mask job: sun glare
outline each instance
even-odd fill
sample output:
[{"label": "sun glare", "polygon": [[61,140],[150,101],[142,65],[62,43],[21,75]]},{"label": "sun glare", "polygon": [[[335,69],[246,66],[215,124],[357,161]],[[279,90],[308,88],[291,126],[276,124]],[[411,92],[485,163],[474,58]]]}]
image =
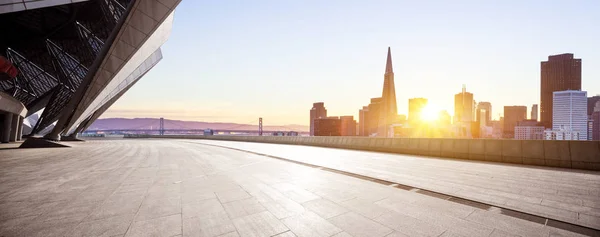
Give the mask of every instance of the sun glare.
[{"label": "sun glare", "polygon": [[434,121],[438,120],[439,116],[439,110],[434,106],[430,104],[428,104],[422,109],[421,114],[421,119],[424,121]]}]

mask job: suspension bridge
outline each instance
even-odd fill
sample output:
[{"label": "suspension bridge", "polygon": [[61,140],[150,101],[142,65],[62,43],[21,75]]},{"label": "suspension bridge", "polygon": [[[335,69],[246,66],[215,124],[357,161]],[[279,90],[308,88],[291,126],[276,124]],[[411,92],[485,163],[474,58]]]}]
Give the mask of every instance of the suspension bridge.
[{"label": "suspension bridge", "polygon": [[210,135],[253,135],[266,136],[279,135],[279,136],[292,134],[296,135],[308,135],[310,132],[298,131],[293,128],[282,126],[273,126],[279,129],[263,130],[262,119],[259,117],[257,126],[249,125],[258,121],[256,120],[251,121],[246,124],[237,124],[227,127],[204,128],[192,127],[190,125],[186,125],[184,121],[177,121],[160,118],[147,123],[125,128],[96,129],[92,129],[84,131],[83,134],[146,134],[163,135],[167,134],[171,135],[178,134],[184,135],[195,134],[204,134],[210,131]]}]

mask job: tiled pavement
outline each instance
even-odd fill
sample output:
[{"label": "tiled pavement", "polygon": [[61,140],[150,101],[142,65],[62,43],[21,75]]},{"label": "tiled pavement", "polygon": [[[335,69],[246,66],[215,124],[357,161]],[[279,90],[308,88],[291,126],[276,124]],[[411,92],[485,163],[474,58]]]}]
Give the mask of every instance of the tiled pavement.
[{"label": "tiled pavement", "polygon": [[245,152],[177,140],[156,140],[144,139],[77,142],[69,143],[72,148],[26,149],[0,149],[0,236],[417,236],[545,236],[556,235],[571,236],[600,234],[570,226],[548,225],[514,215],[506,215],[499,209],[481,208],[365,180]]},{"label": "tiled pavement", "polygon": [[600,229],[600,172],[569,169],[542,167],[445,159],[427,158],[416,156],[303,146],[204,140],[187,140],[187,142],[210,144],[229,147],[274,156],[377,178],[410,186],[520,211],[579,225]]}]

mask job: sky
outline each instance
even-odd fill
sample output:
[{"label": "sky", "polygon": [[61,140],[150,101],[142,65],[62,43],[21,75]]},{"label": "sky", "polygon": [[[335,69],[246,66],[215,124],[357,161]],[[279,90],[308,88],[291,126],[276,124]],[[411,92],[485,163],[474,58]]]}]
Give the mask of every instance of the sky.
[{"label": "sky", "polygon": [[311,0],[295,1],[263,0],[249,1],[237,0],[207,1],[183,0],[177,8],[170,38],[162,47],[163,60],[110,108],[102,117],[147,117],[214,122],[256,123],[261,116],[267,125],[309,124],[309,111],[313,102],[324,102],[330,116],[354,115],[357,120],[359,109],[368,104],[371,98],[381,96],[387,48],[391,46],[395,79],[398,114],[408,114],[408,98],[425,97],[433,105],[454,115],[453,97],[465,85],[476,101],[488,101],[492,103],[493,118],[499,118],[505,105],[525,105],[540,104],[540,62],[555,54],[572,53],[582,60],[582,88],[589,96],[600,94],[600,1],[596,0],[516,0],[494,1],[465,0],[447,1],[372,0],[368,1],[342,0]]}]

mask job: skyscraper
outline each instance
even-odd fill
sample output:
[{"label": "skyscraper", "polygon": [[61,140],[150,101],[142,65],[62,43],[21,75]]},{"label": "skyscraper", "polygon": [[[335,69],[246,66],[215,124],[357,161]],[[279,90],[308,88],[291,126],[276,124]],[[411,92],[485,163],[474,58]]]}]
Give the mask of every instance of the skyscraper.
[{"label": "skyscraper", "polygon": [[587,140],[588,125],[587,106],[587,92],[584,91],[568,90],[566,91],[561,91],[553,92],[553,106],[552,123],[553,125],[552,130],[557,131],[565,131],[577,133],[579,136],[577,140]]},{"label": "skyscraper", "polygon": [[368,136],[368,123],[367,119],[369,110],[368,111],[368,106],[363,106],[363,108],[359,110],[358,132],[358,135],[361,136]]},{"label": "skyscraper", "polygon": [[485,126],[490,126],[491,122],[492,111],[492,107],[490,102],[480,102],[477,104],[476,111],[476,121],[480,123],[481,125],[482,121],[482,116],[484,116],[483,119],[483,124],[485,124]]},{"label": "skyscraper", "polygon": [[356,136],[356,121],[355,121],[353,116],[340,116],[341,126],[341,136]]},{"label": "skyscraper", "polygon": [[381,122],[380,117],[382,113],[381,111],[383,106],[383,101],[381,97],[376,97],[378,98],[371,98],[371,102],[368,106],[368,113],[366,118],[367,124],[365,125],[366,127],[366,132],[367,132],[366,136],[370,136],[374,134],[378,133],[379,127],[379,123]]},{"label": "skyscraper", "polygon": [[538,121],[538,106],[537,104],[533,104],[532,107],[530,117],[531,121],[532,120]]},{"label": "skyscraper", "polygon": [[553,128],[552,115],[553,117],[553,92],[569,90],[581,90],[581,74],[582,64],[581,59],[575,59],[573,54],[567,53],[568,54],[553,55],[548,57],[548,61],[541,61],[541,85],[540,118],[543,126],[547,128]]},{"label": "skyscraper", "polygon": [[596,96],[589,97],[587,98],[588,104],[587,112],[588,116],[591,116],[594,111],[595,106],[598,101],[600,101],[600,95],[596,95]]},{"label": "skyscraper", "polygon": [[313,136],[314,136],[314,120],[319,118],[323,118],[327,117],[327,111],[325,107],[323,102],[316,102],[318,103],[313,103],[313,106],[310,111],[310,135]]},{"label": "skyscraper", "polygon": [[595,103],[594,110],[591,117],[593,121],[592,124],[592,140],[600,140],[600,101],[598,101]]},{"label": "skyscraper", "polygon": [[503,133],[503,137],[506,138],[514,138],[514,134],[515,128],[518,124],[520,122],[527,119],[527,107],[525,106],[504,106],[504,110]]},{"label": "skyscraper", "polygon": [[423,109],[427,104],[428,100],[424,98],[413,98],[409,99],[409,106],[408,121],[411,126],[413,126],[421,122],[421,114]]},{"label": "skyscraper", "polygon": [[314,136],[341,136],[341,119],[338,117],[322,117],[314,120]]},{"label": "skyscraper", "polygon": [[455,104],[454,123],[465,122],[471,122],[475,119],[473,117],[474,115],[474,102],[472,93],[466,92],[466,88],[467,87],[463,86],[462,92],[455,95]]},{"label": "skyscraper", "polygon": [[382,105],[380,113],[378,126],[377,133],[379,137],[386,137],[388,134],[389,125],[393,124],[396,119],[397,115],[397,108],[396,99],[394,78],[394,74],[392,65],[391,50],[389,46],[388,48],[385,73],[384,74],[384,80],[382,96]]}]

